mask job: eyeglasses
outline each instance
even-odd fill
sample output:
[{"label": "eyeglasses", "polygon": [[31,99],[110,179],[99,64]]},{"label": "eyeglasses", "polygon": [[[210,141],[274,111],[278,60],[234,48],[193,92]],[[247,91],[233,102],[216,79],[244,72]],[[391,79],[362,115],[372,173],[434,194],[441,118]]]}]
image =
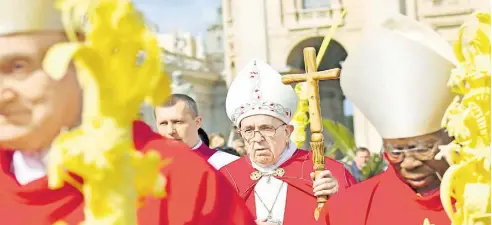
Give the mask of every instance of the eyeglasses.
[{"label": "eyeglasses", "polygon": [[417,147],[409,149],[389,149],[385,150],[383,149],[387,154],[389,160],[393,163],[398,163],[402,162],[405,157],[407,157],[411,156],[420,161],[422,161],[433,160],[435,156],[439,151],[438,147],[441,143],[441,141],[438,141],[432,144],[431,144],[426,147]]},{"label": "eyeglasses", "polygon": [[238,129],[238,132],[241,134],[242,138],[248,141],[254,137],[256,132],[260,133],[263,137],[271,137],[275,135],[277,130],[281,127],[286,125],[287,124],[283,124],[277,127],[269,126],[261,126],[260,128],[256,129],[251,129],[249,128],[244,130]]}]

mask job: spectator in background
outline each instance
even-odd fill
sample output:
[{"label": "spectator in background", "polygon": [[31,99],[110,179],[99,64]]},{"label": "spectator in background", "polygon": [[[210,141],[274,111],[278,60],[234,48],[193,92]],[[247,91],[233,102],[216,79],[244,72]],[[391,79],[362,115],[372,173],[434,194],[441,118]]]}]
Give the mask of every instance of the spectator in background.
[{"label": "spectator in background", "polygon": [[246,151],[243,139],[235,139],[232,143],[232,145],[233,149],[237,152],[239,156],[242,156],[247,154],[247,151]]},{"label": "spectator in background", "polygon": [[362,174],[362,170],[367,164],[370,159],[370,152],[367,148],[363,147],[360,147],[356,149],[355,156],[353,162],[349,165],[347,165],[347,168],[358,182],[362,181],[363,179]]},{"label": "spectator in background", "polygon": [[222,134],[218,133],[214,133],[209,136],[210,141],[210,148],[214,149],[219,148],[225,147],[226,141],[225,143],[225,138]]},{"label": "spectator in background", "polygon": [[196,102],[189,96],[182,94],[173,94],[169,100],[162,105],[155,108],[154,114],[155,114],[157,130],[159,134],[168,138],[178,140],[186,144],[211,164],[214,168],[219,169],[223,166],[235,161],[238,157],[224,152],[215,150],[212,146],[208,147],[202,140],[199,130],[202,124],[202,118],[199,114]]},{"label": "spectator in background", "polygon": [[208,135],[202,128],[199,128],[198,130],[198,134],[204,145],[205,144],[206,146],[210,146],[210,143]]}]

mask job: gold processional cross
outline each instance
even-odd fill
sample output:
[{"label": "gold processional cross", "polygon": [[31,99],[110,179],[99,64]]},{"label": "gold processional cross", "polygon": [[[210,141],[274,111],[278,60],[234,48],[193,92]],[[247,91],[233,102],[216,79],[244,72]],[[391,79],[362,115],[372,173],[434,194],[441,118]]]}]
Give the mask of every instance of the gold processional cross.
[{"label": "gold processional cross", "polygon": [[[290,84],[303,82],[307,82],[307,91],[309,107],[309,113],[311,137],[310,145],[313,152],[313,159],[315,174],[315,178],[322,171],[325,169],[324,146],[323,127],[320,107],[319,88],[318,84],[320,80],[331,80],[339,78],[340,69],[338,68],[317,72],[316,57],[316,50],[311,47],[303,49],[305,68],[306,74],[291,74],[282,76],[282,82],[285,84]],[[317,207],[314,213],[316,220],[317,220],[322,207],[327,200],[328,196],[319,196],[317,199]]]}]

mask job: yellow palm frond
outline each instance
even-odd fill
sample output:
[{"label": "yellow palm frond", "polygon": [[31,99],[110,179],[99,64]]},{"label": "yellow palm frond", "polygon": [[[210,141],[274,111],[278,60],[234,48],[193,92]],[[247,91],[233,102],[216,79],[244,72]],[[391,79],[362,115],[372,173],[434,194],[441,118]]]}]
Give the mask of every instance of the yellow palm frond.
[{"label": "yellow palm frond", "polygon": [[[459,37],[455,47],[455,53],[459,63],[458,67],[453,70],[448,84],[458,96],[448,108],[443,119],[443,127],[447,128],[448,133],[456,139],[447,146],[441,147],[441,151],[449,156],[448,161],[452,164],[444,175],[441,184],[441,200],[446,211],[454,225],[490,224],[491,177],[490,150],[490,111],[490,96],[491,92],[490,85],[490,69],[491,57],[490,30],[491,22],[489,13],[476,13],[474,20],[466,23],[461,27]],[[452,197],[456,200],[454,208],[452,204]]]},{"label": "yellow palm frond", "polygon": [[[55,45],[47,54],[43,65],[46,72],[56,80],[64,76],[71,61],[76,65],[78,79],[83,90],[83,108],[81,125],[74,129],[62,132],[55,140],[49,153],[48,178],[50,187],[55,189],[69,183],[79,188],[84,197],[85,225],[107,224],[120,225],[133,225],[137,223],[136,213],[139,206],[138,199],[143,196],[152,195],[164,197],[165,181],[159,171],[164,164],[159,153],[152,151],[144,154],[135,150],[132,135],[132,122],[138,119],[140,107],[144,101],[153,104],[161,103],[170,93],[168,76],[162,74],[160,50],[155,34],[148,30],[142,16],[133,6],[129,0],[57,0],[56,5],[62,12],[64,22],[70,42]],[[83,184],[74,183],[69,173],[73,173],[84,179]],[[76,32],[80,32],[83,27],[85,40],[77,40]]]}]

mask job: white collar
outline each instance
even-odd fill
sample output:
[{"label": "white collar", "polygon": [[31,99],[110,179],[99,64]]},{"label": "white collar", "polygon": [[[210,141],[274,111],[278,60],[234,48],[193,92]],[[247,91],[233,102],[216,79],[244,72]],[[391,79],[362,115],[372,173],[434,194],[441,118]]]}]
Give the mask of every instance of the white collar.
[{"label": "white collar", "polygon": [[12,161],[11,170],[19,184],[25,185],[33,181],[41,178],[46,176],[46,168],[45,163],[46,155],[46,151],[41,152],[37,153],[27,153],[20,151],[15,151],[13,155]]},{"label": "white collar", "polygon": [[274,165],[266,166],[262,166],[252,161],[251,159],[253,168],[257,169],[258,171],[265,172],[271,171],[279,167],[288,160],[290,159],[297,149],[296,145],[292,142],[290,141],[288,146],[286,150],[280,155],[278,160]]},{"label": "white collar", "polygon": [[192,150],[195,150],[199,148],[199,146],[200,148],[203,143],[201,139],[199,139],[199,141],[193,148],[192,146]]}]

